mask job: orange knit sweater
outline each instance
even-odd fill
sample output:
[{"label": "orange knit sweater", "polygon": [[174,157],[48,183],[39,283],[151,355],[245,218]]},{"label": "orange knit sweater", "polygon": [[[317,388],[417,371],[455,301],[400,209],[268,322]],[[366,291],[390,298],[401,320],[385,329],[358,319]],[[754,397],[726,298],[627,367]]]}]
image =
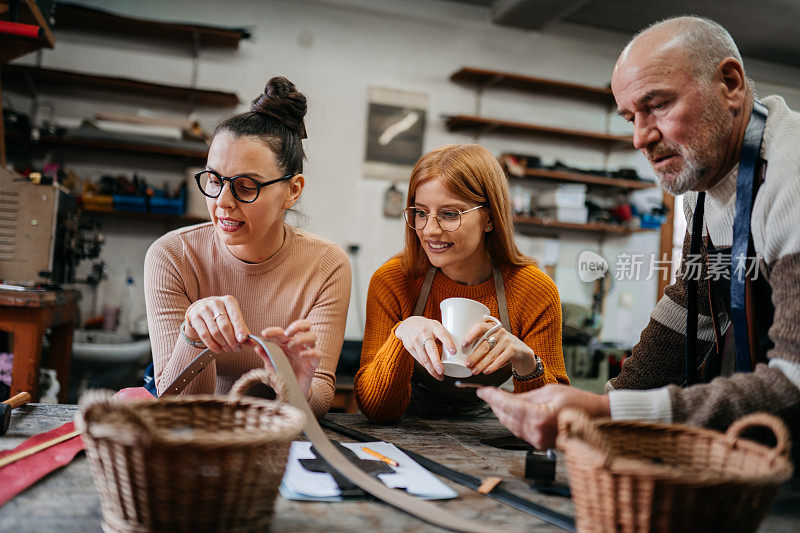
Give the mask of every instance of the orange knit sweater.
[{"label": "orange knit sweater", "polygon": [[[367,300],[367,315],[360,368],[355,378],[355,394],[360,409],[369,420],[377,422],[386,422],[398,419],[407,408],[411,395],[411,377],[414,369],[413,358],[394,335],[394,330],[401,321],[412,315],[425,276],[411,278],[403,268],[399,258],[393,258],[378,269],[371,279]],[[544,362],[545,374],[537,379],[525,382],[514,381],[514,392],[523,392],[540,387],[547,383],[569,384],[563,359],[561,340],[562,326],[560,300],[556,286],[551,279],[534,265],[522,266],[503,266],[501,270],[505,288],[512,333],[528,345]],[[435,276],[423,316],[441,321],[440,301],[452,297],[470,298],[486,305],[493,316],[499,316],[498,306],[493,278],[474,286],[461,285],[439,271]]]}]

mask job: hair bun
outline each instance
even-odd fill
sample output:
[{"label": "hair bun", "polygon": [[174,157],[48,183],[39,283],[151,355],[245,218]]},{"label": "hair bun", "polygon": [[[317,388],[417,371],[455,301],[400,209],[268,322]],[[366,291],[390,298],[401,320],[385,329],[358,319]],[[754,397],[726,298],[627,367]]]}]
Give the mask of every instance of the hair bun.
[{"label": "hair bun", "polygon": [[307,100],[304,94],[300,93],[292,82],[282,76],[277,76],[269,80],[262,94],[251,102],[251,111],[268,115],[276,119],[290,129],[298,133],[301,139],[307,138],[304,120],[307,109]]}]

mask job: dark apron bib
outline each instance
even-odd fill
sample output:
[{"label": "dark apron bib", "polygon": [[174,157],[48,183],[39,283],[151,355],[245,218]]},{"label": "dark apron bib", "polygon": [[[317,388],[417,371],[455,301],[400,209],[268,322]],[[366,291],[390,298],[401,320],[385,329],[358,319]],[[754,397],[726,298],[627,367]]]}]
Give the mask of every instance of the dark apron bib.
[{"label": "dark apron bib", "polygon": [[[698,279],[687,279],[687,319],[685,369],[687,387],[700,381],[707,382],[721,374],[723,356],[729,343],[735,345],[735,372],[751,372],[757,363],[766,362],[766,353],[773,345],[767,334],[773,320],[774,310],[771,301],[771,288],[764,276],[759,273],[750,226],[753,202],[764,178],[766,163],[759,155],[768,110],[756,99],[744,137],[737,179],[737,189],[732,248],[716,249],[709,237],[704,244],[702,238],[705,192],[699,192],[693,219],[690,249],[691,256],[701,253],[706,257],[707,270],[713,260],[720,275],[717,280],[708,279],[710,304],[715,336],[715,346],[703,361],[699,361],[697,352],[698,294]],[[731,326],[723,337],[718,319],[719,313],[723,308],[731,320]]]},{"label": "dark apron bib", "polygon": [[[483,416],[491,412],[487,404],[477,397],[473,389],[461,389],[454,386],[455,381],[497,386],[510,379],[512,371],[510,363],[492,374],[459,379],[445,376],[443,381],[439,381],[432,377],[424,367],[415,358],[411,384],[411,397],[407,413],[423,418],[433,419],[438,418],[459,418]],[[493,275],[501,323],[506,330],[510,332],[510,323],[504,286],[501,273],[497,266],[493,264]],[[437,269],[431,267],[426,275],[412,316],[421,316],[425,308]]]},{"label": "dark apron bib", "polygon": [[[719,276],[716,280],[708,279],[709,301],[714,329],[715,339],[714,346],[698,369],[701,382],[708,382],[718,376],[730,373],[722,366],[725,352],[735,352],[732,326],[725,333],[720,330],[719,317],[722,312],[731,317],[731,247],[715,248],[709,237],[706,244],[705,251],[707,265],[715,264]],[[775,345],[769,338],[768,331],[773,321],[774,309],[771,299],[771,286],[762,274],[755,279],[748,279],[748,327],[752,329],[751,324],[755,326],[755,332],[749,332],[749,336],[756,340],[756,346],[750,350],[752,368],[758,363],[766,361],[766,352]],[[734,364],[732,370],[736,370]]]}]

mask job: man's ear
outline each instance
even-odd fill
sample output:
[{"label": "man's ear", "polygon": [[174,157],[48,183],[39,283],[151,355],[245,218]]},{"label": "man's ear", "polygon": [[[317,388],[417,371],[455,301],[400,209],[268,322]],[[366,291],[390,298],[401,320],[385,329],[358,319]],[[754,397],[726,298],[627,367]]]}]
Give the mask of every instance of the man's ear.
[{"label": "man's ear", "polygon": [[298,201],[303,189],[305,185],[305,180],[303,174],[298,174],[289,179],[284,205],[284,209],[289,209]]},{"label": "man's ear", "polygon": [[742,67],[741,63],[734,58],[729,57],[720,62],[717,68],[717,74],[718,78],[721,83],[722,97],[727,104],[734,110],[741,110],[744,106],[747,94],[747,80]]}]

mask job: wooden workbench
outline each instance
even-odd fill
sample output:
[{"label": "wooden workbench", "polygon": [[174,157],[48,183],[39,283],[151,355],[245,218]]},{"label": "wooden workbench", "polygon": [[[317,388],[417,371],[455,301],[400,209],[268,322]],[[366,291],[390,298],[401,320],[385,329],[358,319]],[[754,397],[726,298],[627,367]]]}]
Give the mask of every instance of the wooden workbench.
[{"label": "wooden workbench", "polygon": [[80,295],[77,291],[68,290],[22,291],[4,289],[0,288],[0,329],[12,333],[12,350],[14,354],[12,373],[11,396],[21,392],[29,392],[36,402],[39,397],[39,377],[42,355],[43,338],[46,330],[50,327],[52,334],[51,338],[49,367],[56,370],[60,386],[59,401],[64,403],[67,399],[74,327],[77,320],[77,305]]},{"label": "wooden workbench", "polygon": [[[366,432],[427,456],[445,465],[477,477],[501,476],[505,487],[519,495],[571,516],[574,512],[570,499],[544,495],[528,488],[522,477],[525,452],[501,450],[480,444],[482,438],[498,436],[506,432],[494,418],[467,422],[433,421],[406,418],[392,426],[373,426],[359,414],[328,414],[328,418],[343,425]],[[93,485],[86,458],[81,453],[74,461],[17,496],[0,509],[0,531],[58,531],[62,533],[88,533],[101,531],[101,513],[99,500]],[[381,503],[370,501],[331,503],[289,501],[279,497],[276,502],[276,512],[271,530],[276,532],[343,531],[418,532],[439,530]],[[501,525],[512,531],[561,531],[554,527],[457,484],[445,481],[459,493],[459,498],[438,503],[443,507],[462,516]],[[12,448],[30,436],[56,427],[74,417],[77,405],[31,405],[14,410],[10,431],[0,439],[0,449]],[[800,531],[800,483],[795,479],[781,491],[760,531]],[[566,473],[559,461],[558,477],[563,479]],[[332,438],[344,441],[350,440],[329,432]]]}]

